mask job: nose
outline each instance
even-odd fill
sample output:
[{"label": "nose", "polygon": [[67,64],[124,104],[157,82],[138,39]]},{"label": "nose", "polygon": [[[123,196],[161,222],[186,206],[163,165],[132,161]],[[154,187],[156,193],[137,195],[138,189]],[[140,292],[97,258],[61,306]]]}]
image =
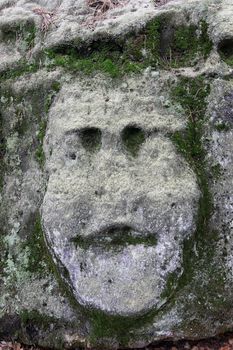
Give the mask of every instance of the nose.
[{"label": "nose", "polygon": [[[136,231],[146,233],[168,232],[170,228],[184,231],[185,227],[182,223],[183,212],[187,211],[187,207],[191,209],[191,198],[196,198],[197,186],[194,176],[184,161],[178,163],[175,149],[171,141],[161,137],[149,138],[142,146],[139,153],[134,157],[129,155],[125,149],[120,147],[103,148],[90,159],[86,164],[85,172],[80,168],[78,168],[77,185],[76,191],[78,198],[80,193],[85,194],[92,208],[89,221],[83,232],[84,235],[91,235],[97,232],[101,232],[110,226],[115,226],[119,225],[131,228]],[[158,150],[156,157],[154,157],[154,150]],[[172,202],[176,205],[171,207]]]},{"label": "nose", "polygon": [[104,231],[106,227],[118,227],[118,225],[134,228],[136,230],[142,231],[144,194],[146,191],[146,166],[143,171],[143,164],[139,168],[139,163],[137,159],[131,159],[121,150],[116,148],[112,148],[108,150],[102,150],[93,160],[91,174],[89,171],[88,181],[92,190],[90,201],[92,202],[92,220],[89,221],[89,232]]}]

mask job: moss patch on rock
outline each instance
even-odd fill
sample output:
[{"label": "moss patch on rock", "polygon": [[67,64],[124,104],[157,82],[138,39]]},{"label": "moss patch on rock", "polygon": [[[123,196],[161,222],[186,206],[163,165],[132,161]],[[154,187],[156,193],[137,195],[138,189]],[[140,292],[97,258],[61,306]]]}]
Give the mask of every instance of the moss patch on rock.
[{"label": "moss patch on rock", "polygon": [[[224,275],[221,270],[217,268],[212,260],[215,254],[216,249],[219,237],[217,232],[211,229],[209,224],[213,209],[213,201],[209,186],[209,181],[212,175],[210,172],[206,159],[206,153],[203,142],[205,120],[205,112],[207,104],[206,99],[210,91],[210,86],[201,76],[195,79],[185,78],[181,78],[179,82],[172,92],[173,99],[181,105],[189,117],[186,130],[183,132],[178,132],[173,135],[172,140],[176,144],[177,148],[185,157],[196,174],[201,194],[199,202],[199,207],[196,227],[196,231],[192,237],[184,243],[184,253],[183,262],[184,272],[179,282],[180,288],[185,285],[191,282],[197,271],[204,271],[209,276],[206,282],[208,290],[212,291],[216,290],[216,284],[221,285],[221,291],[224,284]],[[215,170],[218,172],[218,168]]]},{"label": "moss patch on rock", "polygon": [[52,324],[58,320],[54,318],[49,316],[40,314],[37,310],[27,311],[29,310],[24,310],[20,313],[20,317],[22,324],[23,327],[27,327],[28,325],[32,326],[32,323],[38,327],[40,328],[47,329]]},{"label": "moss patch on rock", "polygon": [[196,231],[194,237],[185,243],[184,252],[184,264],[186,271],[183,276],[183,283],[190,279],[192,275],[191,271],[194,271],[195,265],[191,258],[193,254],[191,252],[195,243],[196,249],[201,250],[204,248],[203,244],[204,242],[209,244],[212,234],[209,230],[209,220],[213,209],[212,198],[209,188],[207,167],[205,159],[206,154],[202,142],[203,130],[205,119],[205,112],[207,104],[206,99],[210,91],[210,86],[201,76],[195,79],[185,78],[181,78],[176,87],[173,89],[172,94],[173,99],[181,105],[188,117],[187,126],[185,132],[177,132],[172,136],[172,140],[176,145],[178,150],[182,153],[189,163],[196,174],[198,180],[198,184],[201,191],[201,197],[200,197]]},{"label": "moss patch on rock", "polygon": [[2,37],[4,42],[15,44],[17,42],[22,44],[18,46],[22,51],[26,51],[31,50],[35,43],[36,33],[36,28],[34,23],[30,21],[25,21],[23,22],[18,24],[12,23],[5,25],[1,27]]},{"label": "moss patch on rock", "polygon": [[[198,26],[190,25],[177,27],[170,25],[166,17],[152,19],[140,33],[131,35],[123,40],[119,39],[113,42],[95,42],[87,49],[72,47],[64,47],[45,51],[45,57],[50,59],[48,69],[52,69],[58,66],[72,72],[79,72],[83,74],[92,74],[97,71],[101,71],[113,78],[117,78],[125,74],[136,73],[149,66],[166,69],[194,65],[198,59],[206,59],[212,48],[212,43],[208,36],[208,26],[203,20]],[[183,288],[193,277],[197,266],[196,249],[201,256],[207,260],[211,261],[217,237],[216,232],[209,232],[209,221],[212,211],[212,200],[209,188],[207,166],[205,160],[205,152],[202,141],[205,118],[206,98],[209,92],[209,86],[203,78],[190,79],[182,78],[172,92],[173,100],[181,105],[189,118],[185,132],[176,132],[172,138],[178,149],[185,157],[195,171],[202,194],[200,200],[196,231],[194,237],[184,243],[184,272],[177,288]],[[121,346],[126,346],[130,338],[134,336],[134,331],[152,320],[158,311],[154,309],[145,315],[136,317],[123,317],[111,316],[92,310],[87,310],[86,315],[91,325],[91,343],[96,344],[104,339],[114,338],[118,340]],[[56,275],[56,270],[47,251],[39,215],[35,219],[33,232],[24,244],[25,249],[29,247],[28,272],[37,273],[41,276],[52,268]],[[40,66],[36,63],[22,62],[18,66],[10,71],[3,72],[0,78],[4,79],[14,78],[25,73],[36,71]],[[45,117],[38,114],[40,121],[37,137],[38,145],[35,154],[36,158],[42,167],[45,160],[43,149],[43,140],[45,135],[46,125]],[[44,319],[36,312],[24,311],[20,316],[25,327],[32,323],[41,324],[46,327],[46,322],[53,323],[52,319]],[[131,134],[130,143],[125,143],[126,148],[133,156],[137,155],[138,147],[144,140],[144,134],[140,130],[136,133]],[[55,95],[60,89],[59,83],[55,83],[48,94],[45,105],[45,113],[48,113]],[[177,276],[175,272],[170,277],[167,284],[167,295],[172,295]],[[25,132],[27,125],[22,122],[17,125],[17,130],[20,136]],[[4,138],[1,138],[1,123],[0,125],[0,158],[4,153]],[[140,244],[140,238],[130,237],[129,244]],[[83,246],[83,241],[78,237],[76,243]],[[209,270],[210,275],[215,272],[211,266]],[[32,39],[28,39],[31,46],[34,39],[32,34]],[[69,296],[69,286],[67,290],[70,300],[75,299]],[[165,46],[165,33],[168,39]],[[1,157],[0,159],[0,176],[1,174]],[[118,241],[113,244],[122,244]],[[62,278],[57,274],[58,280]],[[150,244],[155,244],[154,240]],[[63,280],[60,285],[64,285]]]},{"label": "moss patch on rock", "polygon": [[120,229],[119,228],[117,233],[112,232],[112,236],[111,241],[108,240],[109,236],[104,237],[104,235],[100,238],[91,237],[89,238],[84,238],[80,236],[74,237],[73,241],[76,245],[84,249],[88,249],[90,247],[94,245],[96,247],[104,247],[104,249],[108,248],[109,249],[114,249],[114,251],[120,250],[124,247],[128,245],[133,245],[142,244],[146,246],[155,246],[157,242],[155,235],[148,235],[147,237],[137,236],[132,236],[129,231],[124,228],[122,230]]},{"label": "moss patch on rock", "polygon": [[3,188],[4,176],[5,163],[4,162],[4,156],[6,149],[5,138],[3,132],[3,119],[1,113],[1,109],[0,111],[0,192],[1,192]]},{"label": "moss patch on rock", "polygon": [[45,162],[45,157],[43,149],[43,140],[45,135],[47,122],[45,121],[47,120],[43,120],[40,122],[38,134],[37,136],[38,144],[37,148],[35,152],[35,156],[37,161],[41,167],[43,167]]},{"label": "moss patch on rock", "polygon": [[166,69],[182,67],[196,64],[197,60],[201,58],[206,58],[212,49],[212,43],[208,35],[208,24],[204,21],[200,21],[199,26],[187,25],[176,26],[172,24],[171,16],[165,16],[163,15],[150,21],[145,28],[136,34],[131,34],[124,39],[116,39],[110,42],[108,41],[93,42],[87,51],[86,47],[78,48],[70,46],[54,48],[45,52],[50,61],[49,67],[60,66],[72,71],[78,71],[84,74],[91,74],[96,71],[101,71],[115,78],[131,72],[138,72],[147,66],[160,67]]},{"label": "moss patch on rock", "polygon": [[9,79],[14,79],[28,73],[35,73],[40,67],[42,68],[38,62],[34,61],[28,62],[27,60],[23,59],[21,59],[18,63],[9,69],[3,70],[5,71],[0,72],[0,81],[3,81]]},{"label": "moss patch on rock", "polygon": [[0,230],[0,278],[3,274],[5,266],[6,252],[4,241],[4,233],[1,227]]},{"label": "moss patch on rock", "polygon": [[59,92],[60,88],[60,84],[58,81],[54,81],[51,86],[50,90],[48,91],[47,92],[46,97],[44,103],[44,110],[42,114],[43,115],[39,115],[40,120],[38,133],[37,134],[37,147],[35,151],[35,157],[41,168],[43,168],[45,161],[45,156],[43,148],[43,141],[45,136],[47,124],[47,115],[54,99],[57,93]]},{"label": "moss patch on rock", "polygon": [[[21,311],[19,315],[20,325],[20,329],[18,337],[17,337],[21,342],[29,344],[40,343],[42,347],[45,343],[49,347],[59,349],[65,348],[65,340],[62,334],[65,329],[68,333],[69,328],[72,327],[72,323],[66,320],[57,318],[40,312],[35,309],[29,311],[25,309]],[[73,323],[73,327],[75,326]]]},{"label": "moss patch on rock", "polygon": [[[99,71],[113,78],[117,78],[123,75],[133,73],[137,73],[149,66],[166,69],[176,68],[195,65],[201,59],[206,59],[211,51],[213,45],[208,35],[208,24],[203,20],[197,25],[190,24],[184,25],[179,25],[173,24],[172,14],[164,14],[148,22],[145,27],[135,34],[133,32],[122,38],[107,39],[94,41],[87,47],[85,42],[78,40],[76,42],[46,50],[41,54],[39,59],[29,62],[23,59],[14,67],[10,70],[6,70],[0,74],[0,79],[5,79],[14,78],[26,73],[30,73],[36,71],[44,66],[48,69],[52,70],[56,67],[62,67],[66,70],[83,74],[89,75]],[[34,44],[35,36],[35,27],[29,26],[26,31],[27,35],[23,35],[27,51]],[[13,35],[6,32],[6,37]]]},{"label": "moss patch on rock", "polygon": [[39,213],[35,215],[34,221],[34,225],[33,229],[28,238],[23,244],[23,248],[28,249],[29,254],[28,259],[28,265],[27,270],[32,273],[37,273],[42,276],[46,274],[48,270],[49,266],[47,263],[47,249],[45,245],[44,239],[41,222]]},{"label": "moss patch on rock", "polygon": [[[210,90],[209,82],[202,77],[194,78],[180,78],[176,86],[172,89],[171,94],[173,101],[181,105],[188,118],[186,130],[177,132],[172,136],[172,140],[191,166],[196,175],[201,194],[197,216],[196,226],[196,230],[192,236],[184,242],[183,251],[183,264],[184,272],[179,280],[177,289],[181,291],[184,290],[184,297],[187,301],[187,295],[190,295],[190,300],[187,306],[184,305],[182,325],[178,325],[191,337],[198,333],[199,335],[203,327],[203,321],[199,320],[206,320],[207,330],[211,317],[218,318],[217,313],[229,309],[229,299],[225,296],[229,295],[226,289],[226,272],[222,263],[216,260],[216,253],[219,249],[220,233],[210,227],[210,222],[213,212],[213,200],[210,188],[210,181],[215,181],[221,174],[221,169],[219,164],[209,167],[206,151],[204,146],[205,138],[205,127],[207,120],[205,115],[207,104],[207,100]],[[197,313],[200,318],[198,321],[192,321],[191,312]],[[222,252],[222,258],[224,261],[224,252]],[[173,298],[174,303],[177,301]]]},{"label": "moss patch on rock", "polygon": [[166,60],[171,59],[171,66],[178,67],[190,65],[194,65],[198,59],[202,58],[206,59],[210,53],[213,45],[208,35],[208,26],[206,22],[202,20],[199,24],[199,26],[192,25],[188,26],[181,26],[177,28],[174,32],[174,36],[171,42],[170,46],[165,54]]}]

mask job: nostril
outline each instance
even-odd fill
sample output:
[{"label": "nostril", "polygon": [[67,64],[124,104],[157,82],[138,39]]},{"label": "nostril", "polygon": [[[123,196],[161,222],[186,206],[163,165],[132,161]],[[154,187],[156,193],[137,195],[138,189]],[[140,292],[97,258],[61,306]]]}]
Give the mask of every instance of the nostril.
[{"label": "nostril", "polygon": [[94,191],[95,195],[100,197],[105,194],[105,192],[104,187],[103,189],[102,187]]},{"label": "nostril", "polygon": [[68,155],[68,156],[70,159],[75,160],[76,158],[76,154],[74,152],[70,152]]},{"label": "nostril", "polygon": [[143,206],[145,203],[145,198],[143,197],[138,197],[138,199],[137,199],[132,203],[132,207],[131,208],[132,212],[136,213],[140,212],[141,214],[143,211]]}]

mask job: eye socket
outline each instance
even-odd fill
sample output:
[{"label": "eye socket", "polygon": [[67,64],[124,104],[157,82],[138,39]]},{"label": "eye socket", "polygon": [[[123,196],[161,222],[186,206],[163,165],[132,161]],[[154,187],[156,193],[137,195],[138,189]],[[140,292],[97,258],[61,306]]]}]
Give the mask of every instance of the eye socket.
[{"label": "eye socket", "polygon": [[97,128],[91,127],[92,128],[87,128],[80,130],[80,137],[82,146],[89,152],[92,153],[97,152],[101,147],[101,139],[102,135],[101,130]]},{"label": "eye socket", "polygon": [[223,59],[227,60],[228,59],[232,59],[233,57],[233,38],[226,38],[221,41],[218,46],[218,50]]},{"label": "eye socket", "polygon": [[127,151],[134,157],[136,157],[137,156],[141,145],[144,143],[145,139],[145,135],[144,131],[140,128],[135,126],[126,126],[122,132],[122,141]]}]

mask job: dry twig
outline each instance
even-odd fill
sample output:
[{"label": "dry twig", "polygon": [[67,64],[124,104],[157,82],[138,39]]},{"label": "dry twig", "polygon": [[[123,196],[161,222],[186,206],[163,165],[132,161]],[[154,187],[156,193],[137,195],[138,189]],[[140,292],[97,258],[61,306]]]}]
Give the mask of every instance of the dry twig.
[{"label": "dry twig", "polygon": [[92,26],[97,22],[104,19],[106,16],[106,14],[108,11],[117,7],[123,6],[123,5],[125,1],[123,0],[122,1],[118,0],[86,0],[88,7],[93,10],[91,17],[89,17],[87,21],[85,21],[84,25]]},{"label": "dry twig", "polygon": [[158,7],[164,5],[169,2],[173,0],[155,0],[155,6]]},{"label": "dry twig", "polygon": [[36,8],[32,11],[35,13],[40,16],[41,16],[42,20],[41,26],[41,30],[45,32],[49,29],[49,26],[55,22],[56,18],[55,19],[56,13],[56,11],[47,11],[46,9],[42,8]]},{"label": "dry twig", "polygon": [[120,5],[120,2],[117,0],[87,0],[87,3],[89,7],[94,8],[94,15],[100,14],[104,13],[113,8]]},{"label": "dry twig", "polygon": [[22,350],[24,349],[20,346],[22,345],[16,342],[9,342],[1,341],[0,344],[0,350]]}]

